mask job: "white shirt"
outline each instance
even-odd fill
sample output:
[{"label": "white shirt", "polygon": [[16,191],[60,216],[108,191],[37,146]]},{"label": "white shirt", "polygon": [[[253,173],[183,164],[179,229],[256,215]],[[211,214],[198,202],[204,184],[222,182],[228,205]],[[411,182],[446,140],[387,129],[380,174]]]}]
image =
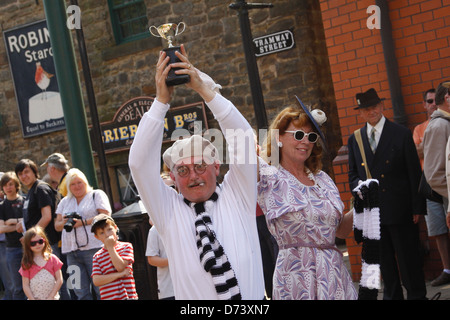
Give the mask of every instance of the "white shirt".
[{"label": "white shirt", "polygon": [[[176,193],[160,179],[161,147],[164,128],[164,117],[170,106],[155,100],[150,110],[146,112],[141,120],[130,151],[129,164],[134,181],[146,209],[164,244],[170,265],[170,271],[176,299],[187,299],[206,300],[219,299],[211,275],[204,270],[200,262],[195,233],[195,211],[184,203],[182,195]],[[252,130],[249,124],[229,100],[217,94],[213,100],[207,103],[221,127],[222,131],[232,134],[227,139],[228,155],[234,159],[230,161],[229,170],[224,178],[218,200],[209,212],[216,235],[223,248],[236,275],[242,298],[259,300],[264,298],[264,284],[260,248],[256,224],[257,178],[256,152],[247,152],[255,149],[253,132],[245,150],[242,144],[233,144],[239,132],[225,130],[234,129]],[[236,159],[246,153],[255,158],[241,165]]]},{"label": "white shirt", "polygon": [[[164,267],[157,267],[158,296],[160,300],[161,299],[175,296],[174,295],[173,287],[170,275],[170,271],[169,266]],[[146,256],[149,257],[157,256],[161,258],[167,258],[166,252],[164,246],[160,237],[159,236],[156,228],[154,226],[149,230],[147,242]]]},{"label": "white shirt", "polygon": [[[64,216],[72,212],[77,212],[85,220],[95,217],[98,213],[97,209],[104,209],[111,213],[111,207],[108,197],[104,191],[99,189],[97,190],[91,191],[86,194],[78,205],[76,198],[72,196],[67,196],[63,198],[56,209],[56,213]],[[104,244],[99,240],[97,240],[91,230],[91,224],[74,228],[68,233],[64,228],[61,236],[62,242],[61,249],[62,253],[66,253],[78,250],[88,250],[96,248],[101,248]],[[95,197],[92,195],[95,191]]]},{"label": "white shirt", "polygon": [[378,123],[374,126],[373,126],[368,123],[367,124],[367,137],[370,139],[372,128],[375,128],[375,139],[377,147],[382,133],[382,132],[386,119],[383,115],[382,117]]}]

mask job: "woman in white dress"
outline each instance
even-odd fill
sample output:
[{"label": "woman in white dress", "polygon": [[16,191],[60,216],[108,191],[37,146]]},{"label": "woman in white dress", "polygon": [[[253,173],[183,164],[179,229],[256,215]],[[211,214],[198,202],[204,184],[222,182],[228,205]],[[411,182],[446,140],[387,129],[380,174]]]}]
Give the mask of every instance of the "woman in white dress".
[{"label": "woman in white dress", "polygon": [[[279,165],[271,165],[260,158],[260,164],[258,190],[258,203],[265,214],[269,229],[278,243],[279,253],[273,280],[273,299],[285,299],[290,300],[305,299],[312,300],[357,299],[357,293],[342,258],[342,254],[335,245],[335,236],[345,238],[352,228],[352,214],[343,215],[344,206],[340,198],[338,189],[330,177],[321,170],[322,146],[317,142],[320,136],[324,144],[323,135],[313,115],[323,123],[326,119],[325,113],[316,109],[311,114],[299,101],[303,108],[289,107],[281,111],[271,125],[269,134],[278,130]],[[269,138],[264,150],[272,150],[271,139]]]}]

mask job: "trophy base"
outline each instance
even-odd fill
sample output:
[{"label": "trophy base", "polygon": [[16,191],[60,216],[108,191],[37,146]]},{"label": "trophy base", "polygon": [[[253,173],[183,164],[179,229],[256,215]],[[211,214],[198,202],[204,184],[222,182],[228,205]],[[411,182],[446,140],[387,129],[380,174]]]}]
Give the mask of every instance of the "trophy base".
[{"label": "trophy base", "polygon": [[[183,74],[179,75],[175,74],[175,71],[181,69],[179,68],[174,68],[170,70],[168,75],[166,79],[166,85],[169,86],[173,86],[182,84],[186,83],[190,81],[190,76],[186,74]],[[163,49],[170,58],[169,64],[171,64],[177,62],[181,62],[181,61],[175,54],[176,51],[180,51],[180,47],[179,46],[176,46],[172,47]]]},{"label": "trophy base", "polygon": [[165,81],[167,86],[171,86],[180,85],[186,83],[188,83],[190,80],[190,76],[188,75],[182,74],[184,75],[176,75],[173,77],[169,76],[171,75],[169,74]]}]

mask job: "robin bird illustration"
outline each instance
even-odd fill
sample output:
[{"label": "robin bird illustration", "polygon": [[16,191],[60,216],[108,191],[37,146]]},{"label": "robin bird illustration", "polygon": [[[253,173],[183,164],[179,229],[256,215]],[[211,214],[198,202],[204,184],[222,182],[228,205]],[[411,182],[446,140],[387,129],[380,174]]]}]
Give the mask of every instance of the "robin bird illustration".
[{"label": "robin bird illustration", "polygon": [[54,75],[47,72],[42,67],[40,62],[36,62],[36,66],[35,81],[37,85],[40,89],[44,91],[44,94],[50,83],[50,80]]}]

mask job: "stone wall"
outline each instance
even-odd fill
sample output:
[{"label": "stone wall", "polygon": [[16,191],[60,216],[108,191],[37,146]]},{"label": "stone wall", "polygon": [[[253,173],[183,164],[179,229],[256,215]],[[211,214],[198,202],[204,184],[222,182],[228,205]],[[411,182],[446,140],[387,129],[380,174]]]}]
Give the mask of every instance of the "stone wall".
[{"label": "stone wall", "polygon": [[42,4],[37,6],[35,1],[19,1],[5,0],[0,7],[0,23],[1,27],[0,40],[0,114],[1,118],[0,139],[0,171],[4,171],[13,170],[16,163],[22,158],[28,158],[32,159],[38,163],[45,160],[45,156],[57,148],[62,152],[67,154],[69,150],[64,131],[40,136],[28,139],[24,139],[22,134],[18,108],[16,100],[14,86],[6,52],[3,36],[3,31],[44,19],[45,17]]},{"label": "stone wall", "polygon": [[[249,11],[253,37],[257,37],[291,28],[295,37],[295,47],[290,50],[257,58],[264,98],[269,122],[284,107],[296,103],[294,95],[298,95],[304,103],[325,110],[329,120],[325,129],[331,152],[325,159],[325,170],[333,174],[330,164],[341,144],[340,130],[323,28],[319,0],[274,0],[274,8]],[[159,25],[163,23],[184,21],[188,27],[179,39],[186,46],[190,59],[194,66],[210,75],[223,86],[222,94],[232,101],[256,129],[256,123],[237,13],[228,7],[229,3],[222,0],[145,0],[149,25]],[[162,45],[161,39],[152,37],[119,45],[115,43],[106,1],[85,0],[79,2],[82,15],[82,24],[90,65],[100,122],[110,121],[119,106],[135,96],[155,96],[154,74],[155,66]],[[61,152],[71,158],[65,130],[26,139],[22,137],[15,94],[4,45],[3,38],[0,42],[0,87],[5,89],[0,91],[0,112],[3,124],[0,130],[0,171],[10,170],[20,158],[29,157],[40,164],[52,152]],[[29,0],[7,1],[0,7],[0,22],[2,31],[45,18],[42,1]],[[177,106],[199,101],[200,97],[180,85],[176,89],[172,105]],[[129,154],[125,153],[108,156],[108,166],[126,163]],[[73,30],[74,48],[78,55],[75,32]],[[209,113],[210,126],[217,125]],[[88,103],[85,96],[86,109],[90,123]],[[81,62],[79,63],[80,78],[83,82]],[[82,82],[81,88],[86,91]]]}]

